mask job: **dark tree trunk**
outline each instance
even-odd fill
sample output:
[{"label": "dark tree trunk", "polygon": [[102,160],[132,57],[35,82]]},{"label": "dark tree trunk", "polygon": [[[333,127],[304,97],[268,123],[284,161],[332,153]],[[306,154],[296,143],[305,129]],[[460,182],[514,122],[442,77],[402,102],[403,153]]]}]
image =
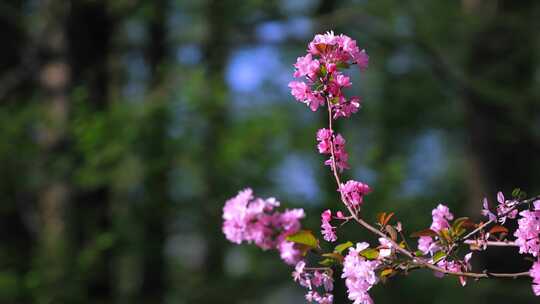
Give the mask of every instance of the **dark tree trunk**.
[{"label": "dark tree trunk", "polygon": [[[71,1],[67,26],[71,65],[73,70],[73,83],[72,88],[85,90],[88,104],[94,111],[106,111],[109,104],[109,67],[108,63],[110,50],[111,38],[115,28],[115,21],[109,12],[106,1],[86,1]],[[95,242],[95,238],[113,232],[112,221],[112,206],[111,191],[108,185],[95,188],[78,189],[76,202],[78,208],[74,212],[77,230],[73,231],[79,247],[90,246]],[[83,274],[89,276],[86,288],[91,303],[112,303],[114,298],[113,281],[113,251],[110,247],[102,253],[92,270],[91,274]]]},{"label": "dark tree trunk", "polygon": [[140,215],[142,220],[144,244],[142,267],[141,303],[164,303],[167,289],[167,277],[165,251],[165,245],[167,232],[169,208],[172,204],[169,197],[169,182],[168,178],[172,163],[169,151],[167,150],[169,119],[167,104],[158,92],[165,89],[161,87],[166,77],[165,65],[169,57],[169,51],[167,45],[167,22],[168,0],[158,0],[153,3],[152,14],[148,27],[150,40],[145,52],[150,71],[150,96],[156,96],[148,101],[155,103],[151,106],[151,128],[144,137],[147,141],[144,158],[149,160],[147,170],[145,185],[147,196]]}]

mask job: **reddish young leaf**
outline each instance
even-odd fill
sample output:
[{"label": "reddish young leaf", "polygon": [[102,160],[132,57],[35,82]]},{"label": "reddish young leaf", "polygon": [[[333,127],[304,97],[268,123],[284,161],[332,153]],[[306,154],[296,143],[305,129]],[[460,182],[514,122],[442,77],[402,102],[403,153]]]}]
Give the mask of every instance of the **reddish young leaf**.
[{"label": "reddish young leaf", "polygon": [[501,233],[508,233],[508,229],[506,227],[499,225],[494,225],[489,231],[490,234]]},{"label": "reddish young leaf", "polygon": [[425,230],[418,231],[411,234],[410,237],[416,237],[427,236],[434,237],[438,236],[437,232],[434,231],[430,229],[423,229]]}]

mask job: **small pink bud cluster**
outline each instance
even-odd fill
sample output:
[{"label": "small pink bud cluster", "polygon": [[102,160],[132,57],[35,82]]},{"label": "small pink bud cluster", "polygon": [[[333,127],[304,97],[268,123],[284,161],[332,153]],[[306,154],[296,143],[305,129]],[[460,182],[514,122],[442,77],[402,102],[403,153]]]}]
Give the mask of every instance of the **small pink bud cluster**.
[{"label": "small pink bud cluster", "polygon": [[496,208],[497,214],[491,212],[487,198],[483,198],[483,204],[482,215],[487,216],[490,220],[494,221],[498,220],[501,224],[505,223],[507,218],[511,219],[515,219],[517,215],[518,211],[515,207],[518,201],[514,200],[506,200],[502,192],[497,192],[497,198],[498,204]]},{"label": "small pink bud cluster", "polygon": [[342,278],[345,278],[345,282],[347,289],[349,299],[353,301],[354,304],[370,304],[374,302],[368,293],[372,286],[378,283],[378,277],[376,273],[376,269],[380,265],[380,261],[376,260],[368,260],[359,254],[370,246],[367,242],[356,243],[356,247],[350,247],[347,256],[344,257]]},{"label": "small pink bud cluster", "polygon": [[304,218],[305,214],[303,209],[298,209],[286,210],[283,212],[274,211],[275,208],[279,206],[279,202],[272,198],[265,199],[259,198],[254,198],[252,190],[248,188],[238,193],[238,195],[228,200],[223,209],[223,218],[224,220],[222,230],[228,240],[237,244],[241,244],[242,242],[253,243],[264,250],[273,249],[277,249],[280,253],[282,259],[288,264],[293,265],[301,259],[301,252],[294,243],[286,240],[288,235],[298,232],[301,228],[300,219]]},{"label": "small pink bud cluster", "polygon": [[[462,261],[458,260],[449,261],[445,258],[437,263],[437,266],[452,272],[466,272],[471,270],[472,268],[470,261],[472,257],[472,252],[467,253]],[[460,285],[465,286],[467,282],[467,278],[463,276],[459,276]],[[439,272],[434,272],[435,276],[440,278],[444,276],[444,274]]]},{"label": "small pink bud cluster", "polygon": [[[432,210],[432,223],[430,229],[438,233],[443,229],[451,227],[448,221],[453,219],[453,215],[450,211],[448,207],[440,203],[436,208]],[[418,249],[425,254],[429,253],[432,255],[441,248],[435,242],[438,237],[434,240],[431,236],[421,236],[418,241]]]},{"label": "small pink bud cluster", "polygon": [[[335,163],[337,168],[341,171],[349,168],[348,161],[348,155],[345,149],[345,139],[338,133],[335,137],[331,130],[324,128],[317,131],[317,139],[318,143],[317,147],[320,154],[332,155],[332,143],[333,145],[333,152],[335,156]],[[332,156],[329,157],[331,158],[325,161],[325,165],[332,167]]]},{"label": "small pink bud cluster", "polygon": [[367,67],[369,59],[364,49],[360,50],[356,43],[356,41],[343,34],[335,36],[333,32],[328,32],[325,34],[317,34],[308,46],[308,54],[297,59],[293,76],[296,78],[306,77],[306,81],[293,81],[288,84],[291,89],[291,93],[298,101],[307,104],[314,112],[329,100],[334,120],[340,117],[348,117],[352,114],[357,112],[360,106],[360,97],[354,96],[348,99],[343,94],[342,90],[352,85],[350,78],[339,71],[340,68],[346,68],[352,64],[356,64],[364,71]]},{"label": "small pink bud cluster", "polygon": [[363,196],[371,192],[371,188],[366,184],[352,180],[348,180],[345,184],[341,184],[338,190],[343,196],[350,208],[357,209],[363,204]]},{"label": "small pink bud cluster", "polygon": [[332,226],[330,223],[332,216],[331,210],[325,210],[321,215],[321,235],[322,233],[324,239],[329,242],[334,242],[337,240],[337,236],[335,231],[336,227]]},{"label": "small pink bud cluster", "polygon": [[[333,289],[333,281],[332,274],[327,271],[311,270],[307,269],[304,261],[301,261],[296,264],[295,269],[292,274],[294,281],[299,283],[302,286],[308,289],[308,291],[305,297],[307,301],[322,304],[329,304],[333,303],[333,295],[330,293]],[[319,288],[321,292],[317,291]]]}]

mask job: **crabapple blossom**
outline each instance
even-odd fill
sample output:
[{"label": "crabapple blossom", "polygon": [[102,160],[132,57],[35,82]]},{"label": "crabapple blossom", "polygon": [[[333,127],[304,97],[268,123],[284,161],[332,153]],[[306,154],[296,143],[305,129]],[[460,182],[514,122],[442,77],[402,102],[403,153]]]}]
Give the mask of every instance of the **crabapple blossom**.
[{"label": "crabapple blossom", "polygon": [[316,302],[320,304],[331,304],[333,301],[333,295],[330,293],[333,289],[333,278],[328,272],[315,269],[315,270],[307,268],[305,261],[301,261],[296,264],[295,269],[292,274],[294,281],[299,283],[302,286],[308,289],[308,291],[305,296],[306,300],[310,302]]},{"label": "crabapple blossom", "polygon": [[499,218],[499,222],[503,224],[505,223],[506,219],[506,218],[515,219],[519,210],[513,208],[517,202],[517,201],[513,200],[505,200],[505,198],[502,192],[498,192],[497,195],[498,206],[497,207],[497,214]]},{"label": "crabapple blossom", "polygon": [[[319,153],[324,154],[332,154],[332,143],[333,145],[333,151],[335,158],[335,163],[338,170],[342,171],[349,168],[348,163],[348,155],[345,149],[345,145],[346,141],[341,134],[333,135],[333,131],[328,129],[323,128],[318,130],[316,138],[318,142],[317,146]],[[332,168],[333,163],[332,160],[332,155],[329,159],[324,163]]]},{"label": "crabapple blossom", "polygon": [[517,238],[515,242],[519,247],[519,252],[533,255],[534,257],[538,257],[540,252],[540,240],[539,236],[540,232],[540,201],[535,201],[533,210],[525,210],[519,213],[521,217],[518,221],[518,228],[513,235]]},{"label": "crabapple blossom", "polygon": [[[349,168],[345,137],[333,130],[333,122],[340,118],[347,118],[361,109],[361,98],[357,96],[348,97],[345,91],[353,85],[350,77],[342,72],[356,63],[362,72],[367,68],[369,59],[365,50],[359,48],[356,41],[345,35],[336,35],[331,31],[324,34],[317,34],[308,45],[307,54],[296,59],[293,75],[295,79],[288,84],[295,99],[305,104],[313,111],[326,108],[328,112],[328,126],[318,130],[316,136],[318,153],[329,157],[323,164],[330,166],[342,201],[348,212],[337,211],[333,217],[330,209],[321,213],[321,233],[325,241],[335,242],[337,227],[331,224],[332,219],[341,220],[341,226],[354,221],[377,236],[380,245],[373,249],[365,242],[353,244],[349,241],[338,245],[327,251],[309,230],[301,230],[300,220],[305,217],[304,209],[278,210],[280,203],[273,198],[255,198],[251,189],[245,189],[226,202],[223,211],[223,232],[228,240],[236,244],[247,243],[254,244],[264,250],[277,250],[285,263],[295,266],[292,274],[293,280],[306,289],[305,299],[310,302],[329,304],[333,302],[333,273],[341,267],[341,278],[345,279],[348,297],[355,304],[374,303],[368,291],[380,281],[384,281],[395,275],[422,268],[430,269],[438,277],[457,276],[461,285],[466,286],[468,276],[477,279],[501,277],[531,276],[533,293],[540,296],[540,195],[528,200],[506,199],[501,191],[497,193],[497,206],[491,210],[487,198],[483,198],[481,214],[490,221],[476,223],[466,217],[455,219],[447,206],[440,203],[432,212],[432,222],[429,229],[413,233],[412,237],[419,237],[416,252],[409,248],[401,221],[394,224],[389,223],[395,212],[379,212],[377,225],[372,227],[359,211],[365,195],[371,192],[371,188],[366,184],[353,180],[342,183],[341,172]],[[529,271],[509,274],[472,272],[471,252],[459,259],[460,245],[468,244],[471,250],[484,250],[491,246],[517,246],[521,254],[532,254],[536,259]],[[515,219],[519,213],[518,227],[513,234],[516,238],[514,242],[508,240],[509,230],[504,225],[507,219]],[[308,267],[306,263],[316,257],[320,258],[317,267]],[[525,205],[529,207],[520,213],[517,208]]]},{"label": "crabapple blossom", "polygon": [[223,218],[224,220],[222,229],[227,239],[234,243],[239,244],[243,242],[254,243],[263,250],[276,249],[279,251],[282,258],[287,264],[294,264],[301,259],[301,252],[294,243],[286,240],[286,236],[295,233],[301,229],[300,220],[305,217],[303,209],[299,209],[285,210],[284,212],[274,211],[274,208],[279,206],[279,202],[273,198],[263,199],[254,197],[251,189],[248,188],[239,192],[238,195],[228,200],[223,209]]},{"label": "crabapple blossom", "polygon": [[357,64],[363,72],[367,67],[369,58],[364,50],[362,50],[357,46],[356,41],[345,35],[335,35],[331,31],[324,34],[317,34],[308,46],[308,53],[304,56],[298,57],[297,61],[294,65],[295,69],[293,75],[296,79],[304,77],[306,82],[292,81],[288,84],[291,89],[291,94],[299,101],[306,104],[314,111],[315,111],[328,100],[333,118],[348,117],[352,114],[357,112],[360,107],[360,98],[356,96],[347,99],[342,90],[351,86],[350,77],[343,74],[340,70],[347,67],[352,64]]},{"label": "crabapple blossom", "polygon": [[[442,229],[449,228],[450,226],[448,221],[453,219],[453,214],[450,212],[448,207],[440,203],[436,208],[432,210],[432,223],[430,229],[436,232],[440,232]],[[418,250],[422,251],[425,254],[429,253],[432,255],[439,250],[439,246],[436,243],[431,236],[421,236],[418,241]]]},{"label": "crabapple blossom", "polygon": [[533,283],[532,287],[533,291],[536,296],[540,296],[540,261],[536,261],[531,268],[529,273],[530,275],[533,279]]},{"label": "crabapple blossom", "polygon": [[353,208],[356,208],[363,204],[363,196],[371,192],[370,187],[366,184],[352,180],[348,180],[345,184],[341,184],[338,190],[344,197],[348,205]]},{"label": "crabapple blossom", "polygon": [[380,265],[380,262],[376,260],[371,261],[366,259],[360,255],[360,252],[369,247],[369,244],[364,242],[360,243],[357,243],[355,247],[349,248],[349,251],[343,262],[343,269],[342,278],[345,278],[345,282],[347,289],[349,299],[353,301],[354,304],[363,304],[374,303],[368,292],[372,286],[378,283],[378,278],[375,272],[376,268]]},{"label": "crabapple blossom", "polygon": [[335,231],[335,227],[331,226],[330,221],[332,217],[331,210],[325,210],[321,215],[321,232],[325,240],[330,242],[334,242],[338,239],[337,238]]}]

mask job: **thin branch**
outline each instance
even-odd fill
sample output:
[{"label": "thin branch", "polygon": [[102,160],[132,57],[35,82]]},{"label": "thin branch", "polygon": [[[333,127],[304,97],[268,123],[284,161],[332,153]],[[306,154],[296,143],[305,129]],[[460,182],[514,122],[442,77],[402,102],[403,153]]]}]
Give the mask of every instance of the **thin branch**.
[{"label": "thin branch", "polygon": [[[496,247],[515,247],[519,246],[514,242],[508,241],[488,241],[484,244],[487,246]],[[470,245],[475,245],[479,246],[483,244],[483,243],[475,240],[465,240],[464,243]]]},{"label": "thin branch", "polygon": [[[509,273],[492,273],[485,271],[482,273],[449,271],[449,270],[437,266],[422,258],[415,257],[411,252],[403,248],[388,236],[365,221],[356,214],[351,208],[346,199],[341,191],[339,191],[342,202],[350,213],[353,219],[367,230],[385,239],[390,242],[395,250],[411,259],[416,264],[424,268],[428,268],[434,271],[449,275],[465,277],[469,277],[477,279],[488,278],[515,278],[525,276],[529,276],[529,272]],[[331,169],[339,190],[341,182],[335,159],[334,142],[334,135],[332,121],[332,109],[331,104],[327,97],[325,99],[327,104],[329,129],[332,135],[330,148],[331,156]]]}]

